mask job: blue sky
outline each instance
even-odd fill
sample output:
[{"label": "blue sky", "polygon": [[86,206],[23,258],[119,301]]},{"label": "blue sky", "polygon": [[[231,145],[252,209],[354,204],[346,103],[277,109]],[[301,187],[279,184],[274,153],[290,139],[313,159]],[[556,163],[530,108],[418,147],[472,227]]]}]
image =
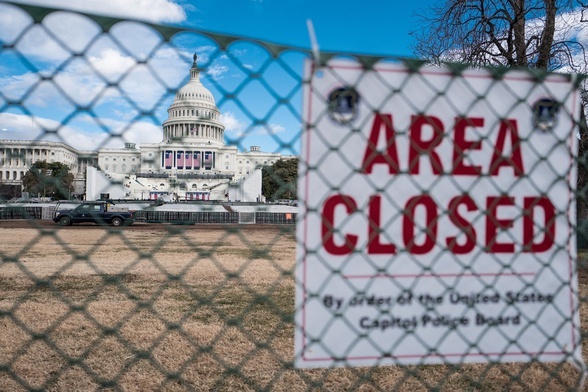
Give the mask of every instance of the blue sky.
[{"label": "blue sky", "polygon": [[[243,150],[258,144],[263,151],[297,155],[299,146],[302,94],[300,84],[305,56],[300,53],[289,53],[280,58],[291,70],[276,65],[262,47],[241,42],[231,45],[229,53],[219,52],[214,42],[193,34],[174,36],[172,49],[159,47],[162,38],[141,26],[116,26],[111,33],[124,47],[101,38],[99,28],[86,20],[68,15],[52,16],[43,21],[43,29],[29,29],[29,16],[0,1],[0,39],[18,50],[4,50],[0,58],[0,139],[45,139],[62,141],[84,150],[122,146],[124,142],[156,143],[162,140],[161,124],[167,117],[166,110],[174,96],[166,92],[181,87],[187,78],[193,51],[198,52],[203,82],[212,92],[222,113],[227,143]],[[259,40],[293,47],[310,49],[310,41],[307,20],[312,20],[320,50],[332,52],[410,56],[411,32],[419,27],[415,14],[427,7],[427,2],[419,2],[418,7],[408,2],[374,1],[247,0],[13,0],[18,3],[47,6],[109,16],[134,19]],[[248,73],[262,72],[262,80],[249,80]],[[151,73],[138,63],[145,59],[157,75]],[[71,59],[71,51],[83,51],[82,59]],[[52,83],[42,82],[39,75],[51,76]],[[89,111],[77,111],[75,107],[90,107]],[[107,87],[112,82],[119,84],[117,89]],[[142,116],[140,111],[149,111],[152,116]],[[144,56],[158,47],[150,58]],[[61,41],[56,43],[47,32]],[[286,99],[288,104],[277,103]]]},{"label": "blue sky", "polygon": [[[257,144],[263,151],[297,154],[300,145],[302,92],[300,87],[306,55],[300,52],[287,52],[276,63],[263,47],[244,42],[231,43],[227,52],[219,51],[215,42],[192,33],[175,36],[169,46],[154,31],[135,24],[115,25],[107,38],[91,20],[70,14],[51,15],[43,20],[43,28],[29,29],[30,18],[0,0],[0,41],[16,47],[0,52],[0,139],[48,139],[64,141],[79,149],[90,150],[105,147],[121,147],[124,142],[155,143],[162,141],[161,123],[167,118],[167,109],[174,97],[168,92],[180,87],[186,82],[194,51],[198,53],[203,83],[213,94],[222,115],[227,143],[243,150]],[[404,2],[393,1],[309,0],[12,0],[21,3],[49,6],[123,18],[128,18],[254,39],[306,49],[311,48],[306,20],[312,20],[320,50],[343,53],[412,57],[410,32],[420,29],[418,15],[424,13],[434,1]],[[71,52],[83,52],[80,58],[73,58]],[[51,82],[41,81],[43,75],[50,77]]]},{"label": "blue sky", "polygon": [[375,0],[361,1],[342,0],[338,1],[330,0],[239,0],[205,0],[201,1],[179,1],[186,11],[187,17],[181,24],[216,32],[257,38],[291,46],[309,48],[309,38],[306,22],[307,18],[312,20],[319,45],[322,50],[363,54],[377,54],[411,56],[409,45],[411,41],[410,32],[419,29],[418,19],[414,15],[420,10],[424,10],[432,1],[428,0],[415,2]]}]

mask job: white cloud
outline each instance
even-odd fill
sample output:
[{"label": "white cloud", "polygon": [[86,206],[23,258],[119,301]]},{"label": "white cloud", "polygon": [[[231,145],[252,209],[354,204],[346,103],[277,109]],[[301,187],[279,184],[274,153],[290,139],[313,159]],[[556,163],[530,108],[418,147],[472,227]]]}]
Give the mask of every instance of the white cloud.
[{"label": "white cloud", "polygon": [[[138,65],[134,59],[111,48],[106,48],[85,59],[76,59],[49,80],[41,81],[37,73],[31,72],[0,78],[0,92],[11,100],[17,101],[26,97],[24,104],[31,111],[35,110],[33,106],[42,107],[70,101],[69,105],[73,111],[75,105],[86,106],[99,97],[99,105],[126,99],[126,106],[133,103],[146,110],[150,110],[158,102],[169,88],[178,87],[181,81],[187,77],[189,66],[185,61],[179,60],[177,55],[172,57],[163,50],[147,61],[149,66]],[[119,82],[115,87],[108,87],[107,82]]]},{"label": "white cloud", "polygon": [[271,124],[267,124],[264,126],[260,126],[256,127],[256,129],[255,133],[259,135],[266,135],[270,134],[274,135],[276,134],[285,132],[285,128],[281,125],[280,124],[270,123]]},{"label": "white cloud", "polygon": [[136,143],[138,145],[148,143],[160,143],[163,138],[163,132],[161,127],[149,122],[140,121],[142,122],[134,122],[130,128],[125,131],[124,135],[124,139],[128,142]]},{"label": "white cloud", "polygon": [[256,126],[251,129],[247,130],[247,124],[237,118],[234,113],[228,111],[220,115],[220,120],[225,126],[225,130],[231,137],[238,138],[242,138],[247,133],[258,135],[273,135],[285,132],[286,130],[284,126],[276,123],[272,123],[261,126]]},{"label": "white cloud", "polygon": [[2,124],[2,129],[1,138],[7,140],[31,140],[54,141],[64,142],[77,149],[86,150],[92,150],[100,143],[107,138],[108,134],[87,134],[68,126],[61,125],[60,122],[50,119],[10,113],[0,113],[0,124]]},{"label": "white cloud", "polygon": [[[29,59],[34,66],[48,68],[47,64],[40,65],[39,62],[52,62],[60,64],[70,59],[74,53],[81,53],[83,57],[95,56],[105,49],[110,48],[115,51],[123,51],[136,59],[143,60],[163,41],[159,33],[145,24],[124,22],[114,25],[107,35],[102,35],[102,28],[95,22],[89,18],[78,14],[58,12],[49,14],[43,21],[42,25],[31,25],[30,16],[12,6],[0,3],[0,40],[8,44],[14,44],[17,51]],[[128,4],[125,0],[119,4]]]},{"label": "white cloud", "polygon": [[155,125],[154,123],[147,121],[137,121],[130,123],[111,119],[101,120],[111,131],[112,135],[120,135],[120,137],[113,137],[106,143],[104,147],[113,148],[123,148],[125,142],[134,143],[138,145],[148,143],[158,143],[162,141],[163,133],[161,126]]},{"label": "white cloud", "polygon": [[[119,44],[129,53],[137,59],[144,60],[145,56],[161,43],[162,39],[158,32],[143,24],[137,23],[121,23],[114,25],[110,31],[110,36],[102,35],[102,28],[90,18],[78,14],[61,12],[48,14],[43,20],[42,25],[31,25],[31,16],[12,5],[0,4],[0,40],[8,44],[14,44],[17,51],[25,56],[37,68],[51,68],[44,61],[60,64],[71,58],[73,53],[81,53],[85,56],[91,56],[109,47],[120,52]],[[100,0],[74,1],[51,0],[66,9],[75,9],[79,10],[94,9],[98,14],[112,13],[133,19],[147,19],[154,22],[165,21],[169,12],[164,10],[168,8],[182,11],[182,18],[173,21],[181,21],[185,14],[180,6],[167,0]],[[38,1],[34,0],[26,1],[20,0],[24,3],[51,5],[47,0]],[[153,17],[145,14],[145,10],[153,13]],[[118,44],[112,41],[110,37],[115,38]]]},{"label": "white cloud", "polygon": [[221,114],[220,119],[221,123],[225,126],[225,131],[237,137],[242,136],[245,129],[246,124],[237,119],[233,112],[228,111]]},{"label": "white cloud", "polygon": [[25,105],[29,110],[33,110],[32,106],[45,107],[70,100],[70,105],[78,105],[85,106],[101,93],[103,99],[112,95],[111,91],[106,90],[106,82],[116,80],[136,62],[132,58],[121,56],[119,52],[104,50],[100,57],[90,57],[88,62],[80,60],[75,60],[53,77],[51,81],[41,81],[37,73],[32,72],[0,78],[0,91],[11,100],[18,100],[25,97]]},{"label": "white cloud", "polygon": [[[0,113],[0,126],[2,130],[2,134],[0,134],[3,139],[26,140],[38,138],[42,133],[39,127],[30,116],[20,114],[8,113]],[[60,123],[50,120],[47,124],[49,128],[58,127]]]},{"label": "white cloud", "polygon": [[0,78],[0,90],[3,95],[9,99],[14,100],[18,100],[22,98],[26,92],[32,88],[36,84],[40,81],[39,76],[32,72],[28,72],[20,75],[16,75],[8,76],[4,78]]},{"label": "white cloud", "polygon": [[145,20],[156,22],[172,22],[177,23],[186,20],[186,12],[180,5],[171,0],[72,0],[15,0],[15,2],[50,7],[61,8],[83,12],[126,18]]},{"label": "white cloud", "polygon": [[[143,143],[156,143],[162,141],[162,132],[161,127],[147,121],[137,121],[130,124],[126,122],[109,119],[101,119],[102,123],[109,129],[111,133],[98,131],[89,132],[67,125],[63,125],[57,121],[50,119],[10,113],[0,113],[0,138],[6,140],[36,140],[64,142],[79,150],[93,151],[100,147],[117,148],[123,148],[125,142],[131,142],[139,145]],[[80,118],[81,122],[91,122],[90,117]],[[113,135],[120,135],[120,137],[113,137]]]},{"label": "white cloud", "polygon": [[116,81],[137,62],[132,57],[123,55],[121,52],[111,48],[105,48],[98,56],[89,56],[89,61],[96,71],[110,81]]},{"label": "white cloud", "polygon": [[218,64],[215,64],[213,65],[207,69],[207,74],[214,78],[216,80],[218,80],[222,78],[222,76],[230,69],[226,66]]}]

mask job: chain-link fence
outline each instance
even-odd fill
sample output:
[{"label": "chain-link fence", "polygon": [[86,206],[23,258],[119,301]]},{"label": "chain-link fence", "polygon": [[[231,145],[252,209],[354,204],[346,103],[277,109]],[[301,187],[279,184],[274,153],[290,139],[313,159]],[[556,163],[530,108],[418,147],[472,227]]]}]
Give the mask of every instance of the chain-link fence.
[{"label": "chain-link fence", "polygon": [[[583,186],[573,193],[577,160],[574,138],[579,129],[579,102],[557,108],[569,134],[550,136],[547,149],[533,141],[531,133],[509,121],[521,110],[528,111],[531,94],[560,102],[572,100],[582,81],[562,76],[567,94],[552,86],[524,88],[502,68],[489,71],[483,78],[462,66],[449,66],[440,85],[423,77],[424,64],[414,61],[355,56],[353,66],[336,62],[316,73],[308,72],[313,56],[310,51],[192,30],[0,2],[6,24],[1,33],[0,134],[26,136],[0,139],[0,184],[6,200],[23,182],[34,161],[64,162],[75,176],[66,187],[74,197],[76,181],[89,182],[87,167],[95,167],[129,189],[148,180],[154,194],[167,186],[188,198],[218,196],[225,206],[206,204],[202,211],[156,210],[152,205],[136,212],[137,224],[123,228],[95,225],[59,227],[35,206],[4,203],[0,223],[0,390],[376,390],[577,390],[582,382],[584,332],[587,282],[583,236],[576,256],[574,233],[578,226],[570,202],[583,198]],[[227,179],[245,181],[256,168],[299,153],[303,135],[313,141],[299,167],[304,183],[298,210],[263,204],[245,208],[231,202]],[[383,283],[388,293],[417,293],[424,285],[434,293],[417,315],[395,321],[399,298],[374,295]],[[422,118],[420,130],[410,127],[443,100],[443,110],[468,120],[460,126],[439,125],[433,117]],[[490,302],[499,318],[517,324],[515,328],[484,318],[472,339],[466,320],[487,308]],[[474,115],[479,103],[500,119],[486,136]],[[445,312],[437,305],[454,295],[462,305],[457,322],[444,322]],[[281,199],[296,187],[285,170],[272,172],[279,187],[272,198]],[[413,123],[403,125],[389,114],[389,103],[414,114]],[[320,78],[335,95],[333,100],[310,90],[310,75]],[[451,137],[458,142],[449,166],[437,146]],[[474,277],[483,299],[472,292],[453,293],[462,280]],[[426,327],[424,318],[442,332],[434,342],[418,334],[418,327]],[[498,288],[506,284],[526,299],[501,302]],[[540,86],[552,76],[523,70],[519,77]],[[304,103],[312,98],[319,108],[303,131]],[[533,165],[517,154],[519,143],[534,147]],[[472,95],[453,103],[451,89],[463,84]],[[347,130],[339,135],[311,133],[335,123]],[[183,98],[204,113],[176,113]],[[370,302],[370,311],[354,322],[353,306]],[[440,179],[461,170],[475,174],[466,181]],[[349,185],[372,194],[363,201],[349,196]],[[459,273],[440,275],[439,262],[450,263]],[[379,354],[365,359],[354,350],[365,346]],[[170,181],[170,173],[179,168],[196,170]],[[206,161],[223,175],[193,174],[206,169]],[[313,310],[327,318],[313,330]],[[488,158],[489,166],[479,170],[475,154]],[[493,265],[499,274],[479,269],[476,261]],[[483,87],[468,87],[468,77],[483,79]],[[365,92],[365,83],[382,95],[372,100]],[[504,170],[519,179],[505,184],[500,179]],[[442,247],[441,255],[426,258],[427,248]],[[381,113],[363,118],[354,111],[359,101],[365,113]],[[192,116],[209,128],[194,127],[184,118]],[[472,187],[481,188],[485,204],[480,206]],[[434,173],[433,180],[421,181],[418,170]],[[353,264],[365,260],[370,271],[356,271]],[[406,188],[423,197],[414,200],[401,195]],[[298,369],[320,360],[325,369]],[[355,175],[377,173],[386,173],[357,182]],[[420,273],[394,260],[407,260],[421,269]],[[322,52],[316,66],[337,55]],[[462,199],[443,199],[447,187]],[[204,87],[184,87],[197,77]],[[343,257],[334,263],[320,251]],[[296,281],[297,265],[308,274]],[[415,101],[414,82],[424,92]],[[564,156],[565,170],[552,162]],[[297,240],[292,223],[302,224]],[[565,344],[569,330],[580,332]],[[331,305],[343,296],[341,310]],[[585,215],[578,203],[578,223]],[[543,247],[556,249],[539,257]],[[505,283],[498,274],[516,278]],[[579,185],[586,173],[578,168]],[[559,310],[560,300],[572,305]],[[449,231],[440,222],[453,222]],[[538,336],[542,343],[530,350]],[[180,116],[186,124],[170,121]]]}]

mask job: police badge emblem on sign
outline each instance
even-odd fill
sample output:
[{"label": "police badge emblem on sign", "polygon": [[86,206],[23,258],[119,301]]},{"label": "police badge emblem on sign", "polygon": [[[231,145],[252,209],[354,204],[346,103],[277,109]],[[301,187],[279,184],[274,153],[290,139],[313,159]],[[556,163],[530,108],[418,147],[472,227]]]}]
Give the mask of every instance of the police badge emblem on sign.
[{"label": "police badge emblem on sign", "polygon": [[510,70],[497,79],[495,73],[482,69],[465,70],[460,74],[442,67],[409,68],[399,63],[381,63],[368,70],[352,60],[333,60],[318,71],[310,61],[305,68],[310,82],[304,90],[304,129],[298,188],[301,209],[297,225],[295,366],[301,367],[361,366],[516,361],[582,361],[576,257],[575,212],[577,129],[581,102],[578,87],[570,75],[551,74],[539,81],[524,70]]},{"label": "police badge emblem on sign", "polygon": [[533,118],[535,127],[540,130],[545,131],[549,131],[555,126],[557,119],[558,110],[558,106],[557,102],[552,99],[548,98],[543,98],[535,102],[533,106]]},{"label": "police badge emblem on sign", "polygon": [[333,120],[340,124],[348,124],[356,117],[358,110],[359,96],[356,90],[349,86],[345,86],[343,87],[339,87],[330,92],[328,96],[328,114]]}]

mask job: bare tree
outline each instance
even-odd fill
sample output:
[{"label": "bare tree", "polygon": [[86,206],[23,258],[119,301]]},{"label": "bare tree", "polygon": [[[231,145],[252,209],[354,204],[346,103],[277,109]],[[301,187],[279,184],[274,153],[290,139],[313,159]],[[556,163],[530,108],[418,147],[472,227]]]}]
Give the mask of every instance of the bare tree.
[{"label": "bare tree", "polygon": [[[477,65],[495,65],[527,67],[555,71],[586,73],[588,69],[585,47],[588,28],[588,1],[554,0],[445,0],[420,15],[422,25],[420,30],[412,34],[416,41],[413,50],[416,56],[437,64],[443,61],[463,62]],[[586,113],[588,106],[588,89],[585,83],[582,96],[583,109],[581,113],[578,169],[578,212],[584,219],[588,213],[588,133],[586,129]]]},{"label": "bare tree", "polygon": [[518,66],[554,70],[564,69],[569,71],[586,72],[586,59],[583,45],[578,38],[578,28],[583,21],[581,12],[586,8],[582,4],[564,0],[446,0],[419,15],[422,22],[422,29],[411,34],[417,39],[413,49],[417,56],[434,62],[453,61],[484,65]]}]

